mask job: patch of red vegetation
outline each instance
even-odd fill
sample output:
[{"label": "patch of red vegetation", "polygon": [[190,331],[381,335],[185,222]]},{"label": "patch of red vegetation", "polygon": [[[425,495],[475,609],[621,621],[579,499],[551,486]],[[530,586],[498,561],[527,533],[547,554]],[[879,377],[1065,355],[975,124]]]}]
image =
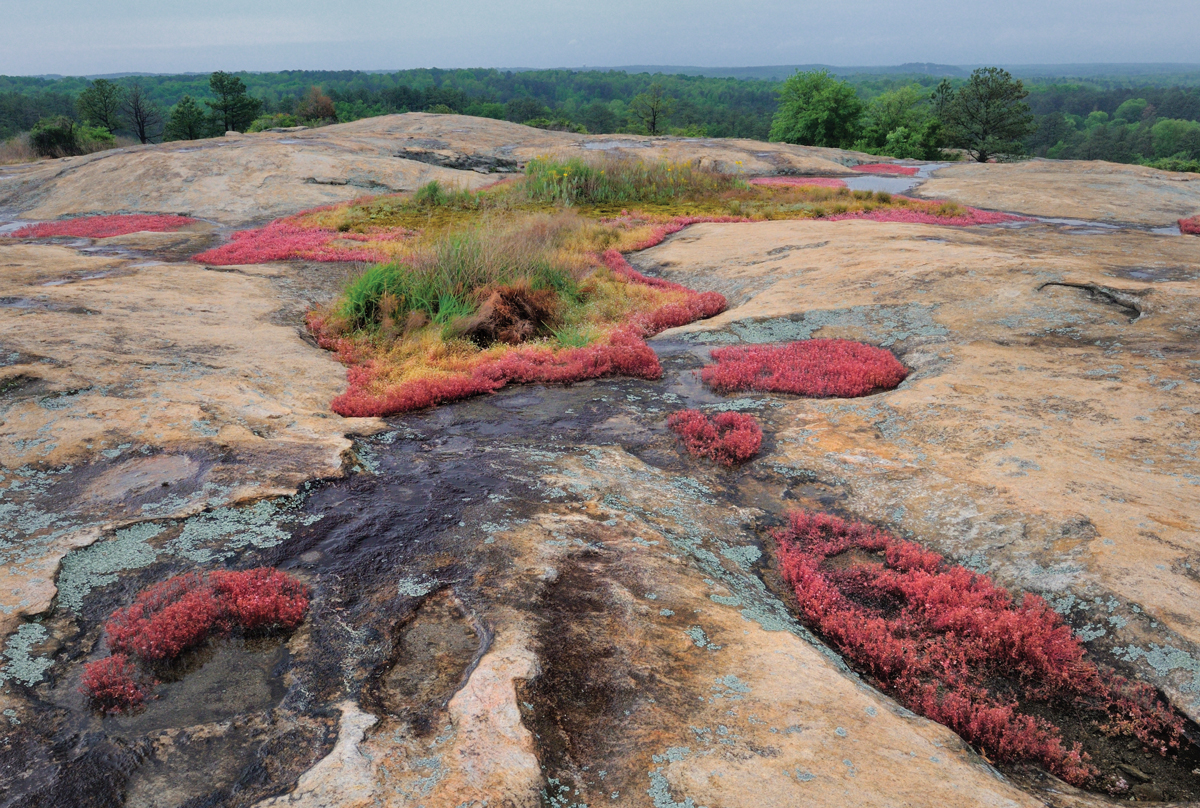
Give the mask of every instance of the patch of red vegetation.
[{"label": "patch of red vegetation", "polygon": [[837,189],[847,187],[846,181],[835,178],[807,177],[790,177],[758,177],[750,180],[749,184],[758,186],[773,187],[817,187]]},{"label": "patch of red vegetation", "polygon": [[1019,604],[986,577],[945,562],[942,556],[866,524],[795,510],[787,526],[774,531],[782,577],[794,590],[802,618],[854,665],[874,677],[888,693],[913,710],[951,728],[996,761],[1035,761],[1073,785],[1085,785],[1098,775],[1077,743],[1070,751],[1063,744],[1060,727],[1027,711],[1030,706],[1052,705],[1073,715],[1085,714],[1103,734],[1133,736],[1162,755],[1179,746],[1184,724],[1146,685],[1132,683],[1091,663],[1069,627],[1041,598],[1027,593]]},{"label": "patch of red vegetation", "polygon": [[966,227],[971,226],[990,225],[1030,220],[1026,217],[969,207],[961,208],[964,212],[958,215],[947,215],[938,211],[944,203],[933,201],[910,199],[909,203],[918,207],[877,209],[869,211],[857,211],[823,217],[825,221],[837,221],[853,219],[861,219],[880,222],[923,224]]},{"label": "patch of red vegetation", "polygon": [[72,237],[98,239],[120,236],[138,232],[173,232],[196,223],[196,219],[172,215],[112,215],[87,217],[29,225],[9,234],[15,238]]},{"label": "patch of red vegetation", "polygon": [[698,293],[670,281],[647,277],[633,268],[619,251],[609,250],[596,259],[613,272],[631,282],[671,291],[688,293],[683,302],[666,304],[651,312],[638,314],[608,336],[608,340],[584,347],[554,349],[542,346],[516,346],[493,358],[485,358],[468,373],[430,375],[405,382],[380,393],[372,393],[379,371],[374,360],[364,357],[355,341],[336,336],[326,327],[319,313],[310,313],[307,325],[321,347],[336,352],[339,360],[347,365],[348,389],[332,401],[331,408],[342,417],[386,416],[431,407],[497,391],[512,383],[568,384],[578,381],[616,375],[655,380],[662,377],[662,368],[645,339],[667,329],[717,315],[726,309],[726,298],[715,292]]},{"label": "patch of red vegetation", "polygon": [[262,228],[235,232],[228,243],[193,256],[192,261],[219,266],[250,264],[299,259],[321,262],[376,262],[388,260],[388,255],[382,251],[365,247],[354,247],[338,242],[361,242],[394,240],[408,236],[407,230],[392,234],[360,234],[300,226],[286,219],[279,219]]},{"label": "patch of red vegetation", "polygon": [[727,466],[732,466],[747,461],[756,455],[761,447],[763,433],[755,418],[747,414],[731,412],[720,413],[711,418],[697,410],[685,410],[670,415],[668,425],[681,439],[688,453],[695,457],[707,458]]},{"label": "patch of red vegetation", "polygon": [[236,629],[251,631],[269,628],[294,629],[302,622],[309,603],[307,587],[287,574],[269,567],[241,571],[216,571],[206,577],[193,573],[177,576],[152,586],[140,593],[131,606],[114,612],[104,627],[111,656],[85,665],[81,690],[90,696],[96,706],[108,712],[120,712],[138,706],[147,698],[149,685],[141,681],[141,671],[133,660],[150,663],[173,659],[215,635],[222,636]]},{"label": "patch of red vegetation", "polygon": [[1200,235],[1200,215],[1186,219],[1180,219],[1179,222],[1181,233],[1189,235]]},{"label": "patch of red vegetation", "polygon": [[701,373],[702,380],[718,392],[752,391],[789,393],[811,397],[860,397],[876,391],[893,389],[905,379],[908,371],[890,351],[848,340],[834,339],[814,339],[778,345],[731,346],[710,351],[717,364],[706,366]]},{"label": "patch of red vegetation", "polygon": [[631,282],[669,291],[687,293],[687,299],[681,303],[667,304],[649,313],[635,316],[631,323],[643,337],[653,336],[665,330],[715,316],[725,310],[728,301],[717,292],[696,292],[680,284],[662,279],[645,276],[632,267],[622,253],[616,250],[607,250],[600,258],[601,262],[613,272]]},{"label": "patch of red vegetation", "polygon": [[141,674],[137,667],[131,663],[125,654],[115,654],[106,658],[90,663],[86,666],[82,679],[81,690],[88,694],[95,706],[106,712],[113,713],[123,712],[141,705],[148,696],[146,688],[138,682]]},{"label": "patch of red vegetation", "polygon": [[338,352],[338,358],[347,364],[348,390],[332,401],[332,410],[345,417],[383,416],[422,409],[496,391],[511,383],[568,383],[613,375],[621,375],[652,380],[661,378],[662,369],[655,354],[638,330],[631,326],[615,330],[606,343],[557,350],[538,346],[517,347],[480,364],[467,373],[425,376],[390,388],[381,394],[371,394],[376,372],[373,360],[359,362],[356,348],[350,340],[323,338],[319,322],[310,317],[309,325],[321,346]]},{"label": "patch of red vegetation", "polygon": [[918,167],[884,163],[875,163],[873,164],[862,164],[850,167],[852,171],[860,173],[888,175],[911,176],[917,175]]}]

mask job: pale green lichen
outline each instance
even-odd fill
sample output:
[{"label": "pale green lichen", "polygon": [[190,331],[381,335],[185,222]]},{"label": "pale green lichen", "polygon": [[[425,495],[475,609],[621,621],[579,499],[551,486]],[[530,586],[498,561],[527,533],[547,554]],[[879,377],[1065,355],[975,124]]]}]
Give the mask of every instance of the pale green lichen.
[{"label": "pale green lichen", "polygon": [[41,682],[46,671],[52,666],[53,662],[51,658],[31,655],[32,648],[48,639],[47,631],[41,624],[27,623],[20,626],[16,632],[8,638],[3,655],[7,661],[4,668],[0,672],[0,685],[11,679],[27,686],[32,687]]},{"label": "pale green lichen", "polygon": [[1162,646],[1151,643],[1149,651],[1133,645],[1113,650],[1115,655],[1129,662],[1144,660],[1159,675],[1164,677],[1178,671],[1192,674],[1192,681],[1180,688],[1186,692],[1200,693],[1200,661],[1186,652],[1170,645]]},{"label": "pale green lichen", "polygon": [[761,551],[758,547],[751,545],[745,546],[737,546],[724,548],[721,552],[722,555],[738,564],[744,570],[749,570],[753,564],[759,560],[762,555]]},{"label": "pale green lichen", "polygon": [[422,597],[432,591],[436,585],[436,581],[422,577],[409,576],[401,578],[398,582],[397,587],[398,594],[402,596],[414,598]]},{"label": "pale green lichen", "polygon": [[224,507],[205,512],[186,520],[180,535],[166,544],[166,551],[200,563],[206,563],[228,557],[233,551],[247,547],[266,548],[275,546],[288,538],[291,533],[281,526],[285,520],[294,520],[303,525],[311,524],[320,519],[320,515],[309,515],[297,518],[296,513],[303,500],[303,494],[276,500],[263,500],[249,507]]},{"label": "pale green lichen", "polygon": [[147,567],[157,560],[157,551],[148,542],[164,531],[163,526],[155,523],[141,523],[117,531],[112,539],[100,542],[68,554],[63,560],[58,582],[58,602],[63,607],[77,612],[81,610],[84,598],[94,589],[114,583],[120,572]]}]

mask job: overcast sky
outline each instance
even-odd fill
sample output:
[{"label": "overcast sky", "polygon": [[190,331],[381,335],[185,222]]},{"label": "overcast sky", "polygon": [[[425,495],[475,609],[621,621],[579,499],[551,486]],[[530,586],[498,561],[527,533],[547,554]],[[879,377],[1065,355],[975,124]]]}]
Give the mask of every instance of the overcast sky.
[{"label": "overcast sky", "polygon": [[1023,64],[1105,62],[1200,62],[1200,0],[987,0],[971,2],[944,0],[590,0],[186,0],[5,0],[0,6],[0,73],[12,75],[303,69],[399,69],[415,67],[560,67],[630,65],[746,66],[782,64],[887,65],[908,62]]}]

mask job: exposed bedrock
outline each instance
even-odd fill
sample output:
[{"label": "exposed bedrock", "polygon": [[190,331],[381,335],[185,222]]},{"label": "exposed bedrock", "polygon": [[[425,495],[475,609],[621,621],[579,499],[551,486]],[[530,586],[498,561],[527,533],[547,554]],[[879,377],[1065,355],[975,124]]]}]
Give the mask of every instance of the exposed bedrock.
[{"label": "exposed bedrock", "polygon": [[[120,211],[187,213],[211,221],[182,233],[48,243],[0,242],[0,806],[66,805],[78,793],[103,806],[883,806],[1097,806],[1111,803],[1028,769],[997,770],[946,728],[913,715],[863,681],[798,623],[774,566],[769,532],[792,506],[828,510],[877,523],[1055,605],[1098,658],[1163,690],[1189,717],[1200,718],[1200,320],[1200,239],[1040,223],[969,229],[857,221],[695,225],[631,259],[642,271],[728,297],[728,312],[654,339],[666,373],[658,383],[614,378],[562,388],[526,387],[392,420],[338,418],[327,405],[345,386],[345,369],[305,335],[303,313],[337,293],[352,267],[295,263],[211,269],[184,260],[225,236],[220,228],[436,179],[476,188],[539,154],[621,153],[703,160],[752,173],[842,173],[860,154],[736,141],[565,135],[465,117],[412,114],[315,130],[146,147],[0,172],[0,207],[29,219]],[[313,588],[308,620],[288,638],[216,641],[182,660],[141,715],[105,718],[90,711],[78,690],[83,663],[102,655],[103,619],[147,585],[187,570],[256,565],[280,566]],[[942,169],[922,192],[1020,213],[1156,225],[1199,210],[1192,182],[1142,168],[1036,163]],[[711,346],[841,336],[891,348],[913,372],[897,390],[853,400],[713,395],[695,377]],[[664,423],[672,410],[716,406],[757,414],[766,433],[760,458],[732,472],[685,458]],[[1138,795],[1178,797],[1139,780]]]}]

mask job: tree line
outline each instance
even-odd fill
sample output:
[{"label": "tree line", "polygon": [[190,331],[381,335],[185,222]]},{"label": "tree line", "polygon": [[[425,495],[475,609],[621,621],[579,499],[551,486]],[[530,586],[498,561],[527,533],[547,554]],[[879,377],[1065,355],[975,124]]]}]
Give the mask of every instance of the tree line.
[{"label": "tree line", "polygon": [[[346,71],[291,71],[263,74],[217,72],[209,76],[147,76],[98,80],[0,77],[0,140],[30,130],[51,153],[74,153],[110,146],[115,135],[146,142],[220,136],[225,132],[341,122],[397,112],[422,111],[476,115],[555,129],[601,133],[620,132],[784,140],[834,145],[898,157],[936,159],[948,148],[966,149],[975,157],[1022,155],[1159,163],[1185,167],[1200,157],[1200,87],[1114,87],[1036,82],[1027,87],[1006,74],[976,72],[969,80],[938,80],[928,76],[863,76],[840,79],[818,73],[801,73],[785,81],[558,70],[524,71],[421,69],[387,74]],[[1016,89],[1009,105],[1020,112],[1003,133],[988,122],[982,150],[971,148],[963,123],[967,102]]]}]

